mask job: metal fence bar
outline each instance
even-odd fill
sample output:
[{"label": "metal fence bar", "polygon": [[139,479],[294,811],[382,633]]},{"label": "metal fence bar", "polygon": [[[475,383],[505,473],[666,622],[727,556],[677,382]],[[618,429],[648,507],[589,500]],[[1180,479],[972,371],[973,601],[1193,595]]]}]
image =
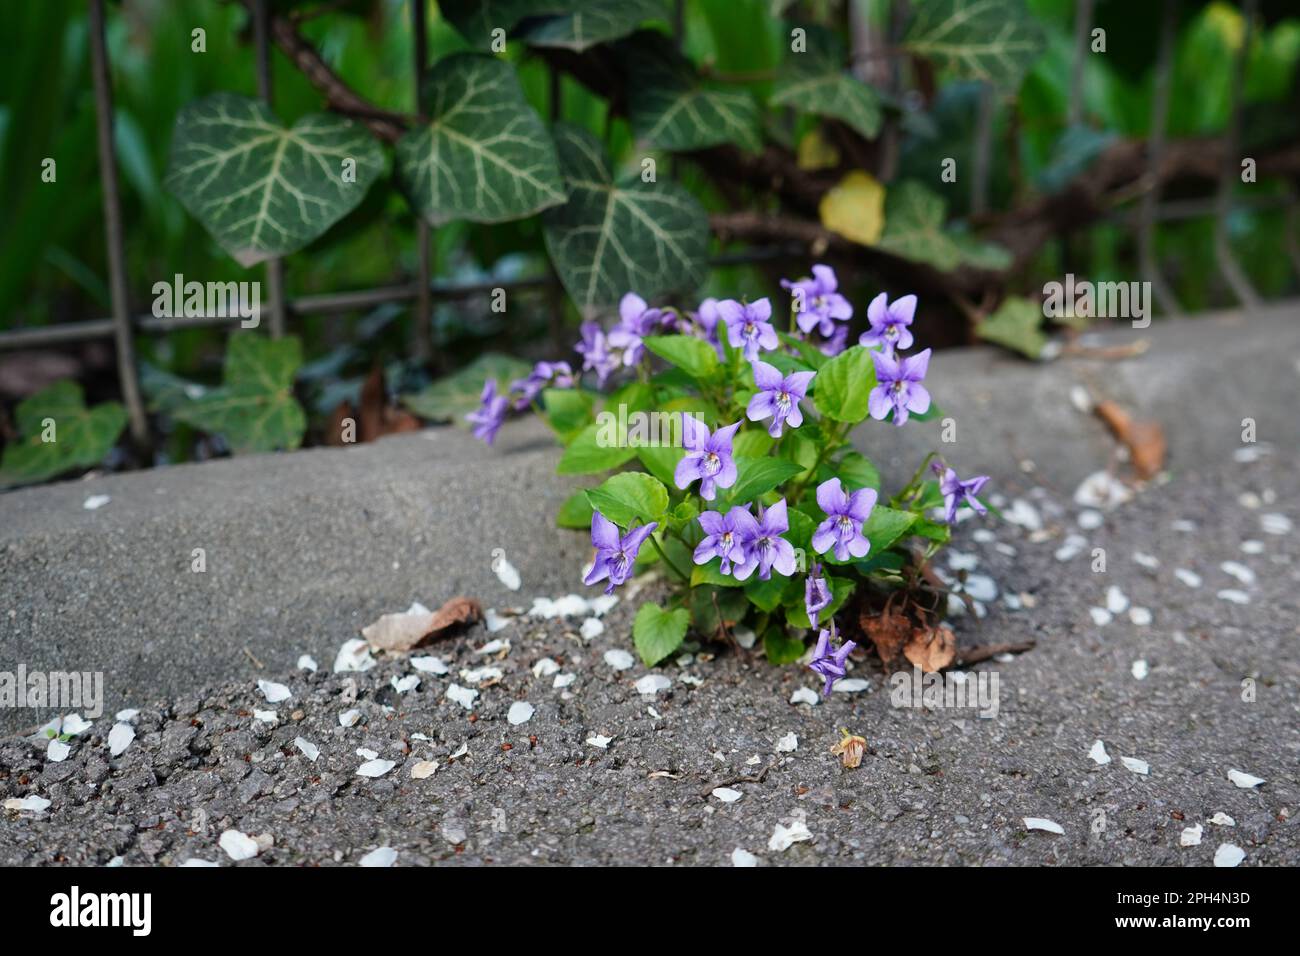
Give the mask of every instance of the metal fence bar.
[{"label": "metal fence bar", "polygon": [[131,437],[138,447],[145,448],[149,442],[149,432],[137,374],[129,312],[122,220],[113,134],[113,100],[105,31],[104,0],[90,0],[89,24],[92,70],[96,109],[97,144],[103,202],[112,314],[111,333],[115,341],[118,376],[129,418]]},{"label": "metal fence bar", "polygon": [[[259,95],[268,107],[272,109],[272,81],[270,61],[270,19],[269,0],[256,0],[254,11],[254,29],[256,53],[256,66]],[[284,264],[282,258],[274,257],[266,262],[270,335],[276,339],[285,334],[284,279]]]},{"label": "metal fence bar", "polygon": [[1089,49],[1089,42],[1093,10],[1093,0],[1076,0],[1075,11],[1075,47],[1072,67],[1068,113],[1068,125],[1072,127],[1077,125],[1083,120],[1083,90],[1084,68]]},{"label": "metal fence bar", "polygon": [[1230,87],[1228,142],[1224,167],[1219,185],[1214,241],[1216,260],[1220,270],[1241,305],[1250,310],[1258,309],[1261,304],[1260,298],[1232,250],[1228,233],[1228,219],[1232,208],[1234,186],[1240,173],[1240,159],[1237,155],[1241,132],[1241,110],[1246,66],[1254,31],[1254,22],[1257,12],[1257,0],[1244,0],[1242,12],[1246,22],[1241,47],[1234,59]]},{"label": "metal fence bar", "polygon": [[1149,282],[1162,312],[1176,316],[1182,314],[1181,306],[1161,273],[1155,248],[1155,229],[1160,196],[1158,172],[1163,156],[1173,75],[1173,57],[1180,0],[1164,0],[1155,73],[1151,125],[1147,151],[1145,176],[1149,187],[1143,195],[1140,208],[1138,229],[1139,269],[1144,281]]},{"label": "metal fence bar", "polygon": [[[417,295],[414,308],[411,349],[418,363],[427,363],[433,356],[431,309],[429,287],[432,268],[432,237],[430,225],[417,210]],[[416,110],[422,116],[425,112],[423,81],[428,60],[427,47],[426,0],[411,0],[414,65],[413,69]]]}]

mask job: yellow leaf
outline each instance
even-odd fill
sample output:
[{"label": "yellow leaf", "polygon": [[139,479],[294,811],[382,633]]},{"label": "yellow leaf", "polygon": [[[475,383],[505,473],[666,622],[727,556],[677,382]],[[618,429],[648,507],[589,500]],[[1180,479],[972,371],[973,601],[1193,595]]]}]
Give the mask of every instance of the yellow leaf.
[{"label": "yellow leaf", "polygon": [[801,170],[815,170],[835,167],[840,161],[839,151],[821,135],[819,129],[813,129],[799,140],[797,152],[797,164]]},{"label": "yellow leaf", "polygon": [[861,171],[854,171],[849,173],[834,187],[823,196],[819,205],[819,214],[823,226],[855,242],[866,245],[875,244],[883,232],[885,188],[873,177]]}]

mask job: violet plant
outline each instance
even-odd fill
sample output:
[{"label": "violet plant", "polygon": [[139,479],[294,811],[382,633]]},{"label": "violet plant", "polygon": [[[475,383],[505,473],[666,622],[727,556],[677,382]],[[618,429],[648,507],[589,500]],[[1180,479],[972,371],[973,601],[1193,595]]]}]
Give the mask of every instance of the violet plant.
[{"label": "violet plant", "polygon": [[790,293],[787,322],[777,321],[771,301],[705,300],[695,312],[652,307],[632,292],[624,296],[613,328],[588,320],[575,347],[582,366],[544,362],[501,394],[495,381],[486,384],[480,409],[468,416],[476,434],[490,442],[509,409],[535,407],[566,446],[557,470],[563,475],[609,476],[569,497],[556,519],[561,526],[589,530],[595,555],[583,581],[613,591],[638,572],[658,566],[673,587],[666,605],[643,603],[635,618],[633,642],[648,667],[676,652],[691,631],[703,639],[732,638],[737,627],[750,629],[774,664],[804,658],[809,636],[817,637],[810,665],[831,690],[855,644],[839,640],[836,617],[856,593],[898,591],[915,585],[919,572],[950,539],[950,526],[962,508],[986,511],[976,496],[988,478],[964,478],[932,452],[905,486],[886,498],[876,466],[850,442],[850,431],[868,419],[902,425],[939,414],[925,383],[931,350],[905,355],[917,298],[876,296],[868,311],[870,326],[856,345],[846,346],[852,310],[829,266],[816,265],[812,277],[781,283]]}]

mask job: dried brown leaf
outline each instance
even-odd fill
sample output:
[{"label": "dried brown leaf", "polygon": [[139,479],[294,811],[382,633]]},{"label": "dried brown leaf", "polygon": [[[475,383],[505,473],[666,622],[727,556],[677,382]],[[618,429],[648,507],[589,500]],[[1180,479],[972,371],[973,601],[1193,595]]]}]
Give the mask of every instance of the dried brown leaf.
[{"label": "dried brown leaf", "polygon": [[1095,412],[1109,428],[1117,439],[1129,449],[1131,461],[1138,476],[1146,481],[1156,476],[1163,467],[1167,449],[1167,443],[1163,428],[1158,422],[1135,420],[1115,401],[1103,400],[1096,405]]},{"label": "dried brown leaf", "polygon": [[437,611],[427,612],[385,614],[375,622],[362,629],[362,636],[374,650],[400,653],[408,651],[432,638],[440,637],[455,627],[479,620],[482,615],[481,606],[473,599],[461,596],[449,599]]},{"label": "dried brown leaf", "polygon": [[890,609],[881,614],[873,614],[864,609],[860,616],[859,622],[863,631],[872,642],[882,662],[887,666],[896,661],[911,637],[914,626],[911,620],[902,612]]},{"label": "dried brown leaf", "polygon": [[904,655],[908,661],[925,673],[936,672],[952,664],[956,656],[956,641],[955,636],[950,628],[941,625],[933,628],[916,628],[903,651]]}]

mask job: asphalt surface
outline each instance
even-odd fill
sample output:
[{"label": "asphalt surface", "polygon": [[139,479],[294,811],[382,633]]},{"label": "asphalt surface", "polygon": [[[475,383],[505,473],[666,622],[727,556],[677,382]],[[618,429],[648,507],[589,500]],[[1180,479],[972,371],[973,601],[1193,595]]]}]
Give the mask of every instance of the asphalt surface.
[{"label": "asphalt surface", "polygon": [[[970,669],[999,677],[998,716],[891,704],[888,677],[864,657],[852,672],[867,688],[812,705],[789,701],[818,680],[800,667],[772,668],[753,650],[711,646],[648,673],[640,664],[616,672],[604,654],[630,648],[630,618],[659,585],[617,603],[591,640],[579,635],[581,621],[520,617],[490,636],[482,626],[430,648],[450,669],[401,694],[391,682],[416,673],[408,661],[384,661],[365,673],[329,673],[337,648],[377,614],[464,590],[501,609],[567,593],[584,556],[581,541],[548,528],[565,484],[548,476],[555,454],[529,425],[508,431],[503,452],[484,453],[444,431],[342,452],[312,452],[105,478],[0,497],[7,661],[61,660],[104,641],[109,683],[123,674],[134,739],[118,757],[107,749],[116,703],[54,763],[43,738],[0,741],[0,798],[50,800],[44,811],[5,809],[0,817],[0,863],[232,864],[218,839],[226,829],[269,838],[250,864],[352,865],[380,846],[395,849],[397,863],[629,863],[729,865],[737,848],[768,864],[880,863],[1210,865],[1222,843],[1244,850],[1243,866],[1300,864],[1300,664],[1300,548],[1285,527],[1299,522],[1295,415],[1300,343],[1293,317],[1247,337],[1229,320],[1164,333],[1169,344],[1127,364],[1084,359],[1047,371],[1008,364],[983,352],[953,358],[952,384],[964,462],[1002,447],[994,472],[1005,511],[1024,523],[963,521],[955,561],[997,588],[984,619],[956,619],[963,646],[1036,640],[1034,650]],[[1080,475],[1105,465],[1112,446],[1096,422],[1068,404],[1072,379],[1162,420],[1170,436],[1170,475],[1093,523],[1071,499]],[[221,589],[194,593],[185,527],[224,535]],[[868,740],[862,766],[847,771],[830,752],[842,726]],[[508,592],[488,567],[491,547],[505,546],[525,585]],[[376,780],[357,775],[361,748],[395,764]],[[780,850],[769,843],[778,829],[803,825],[809,837]],[[256,681],[283,682],[292,699],[268,704]],[[451,683],[480,690],[470,709],[446,697]],[[1017,425],[991,404],[1012,399],[1030,406]],[[1241,445],[1240,418],[1257,418],[1260,445]],[[653,673],[672,682],[650,698],[635,683]],[[1051,819],[1064,834],[1028,829],[1024,817]],[[1234,769],[1266,781],[1243,789],[1228,779]],[[507,713],[522,700],[535,712],[515,726]],[[80,508],[92,492],[113,497],[97,512]],[[455,461],[431,461],[428,442],[455,452]],[[492,639],[510,640],[508,654],[477,652]],[[319,674],[294,668],[301,653],[315,655]],[[1180,846],[1183,829],[1201,825],[1200,844]],[[313,763],[293,743],[300,737],[320,749]],[[978,414],[999,423],[976,442]],[[1109,764],[1089,758],[1095,740],[1103,740]],[[9,713],[10,728],[34,723],[31,713]],[[1094,548],[1105,548],[1106,571],[1093,571]],[[423,780],[411,775],[422,760],[438,768]],[[340,712],[360,710],[356,726],[340,726]],[[720,786],[741,794],[730,804],[711,792]],[[369,527],[346,554],[337,545]],[[321,527],[301,527],[305,506]],[[461,671],[496,666],[501,676]]]}]

